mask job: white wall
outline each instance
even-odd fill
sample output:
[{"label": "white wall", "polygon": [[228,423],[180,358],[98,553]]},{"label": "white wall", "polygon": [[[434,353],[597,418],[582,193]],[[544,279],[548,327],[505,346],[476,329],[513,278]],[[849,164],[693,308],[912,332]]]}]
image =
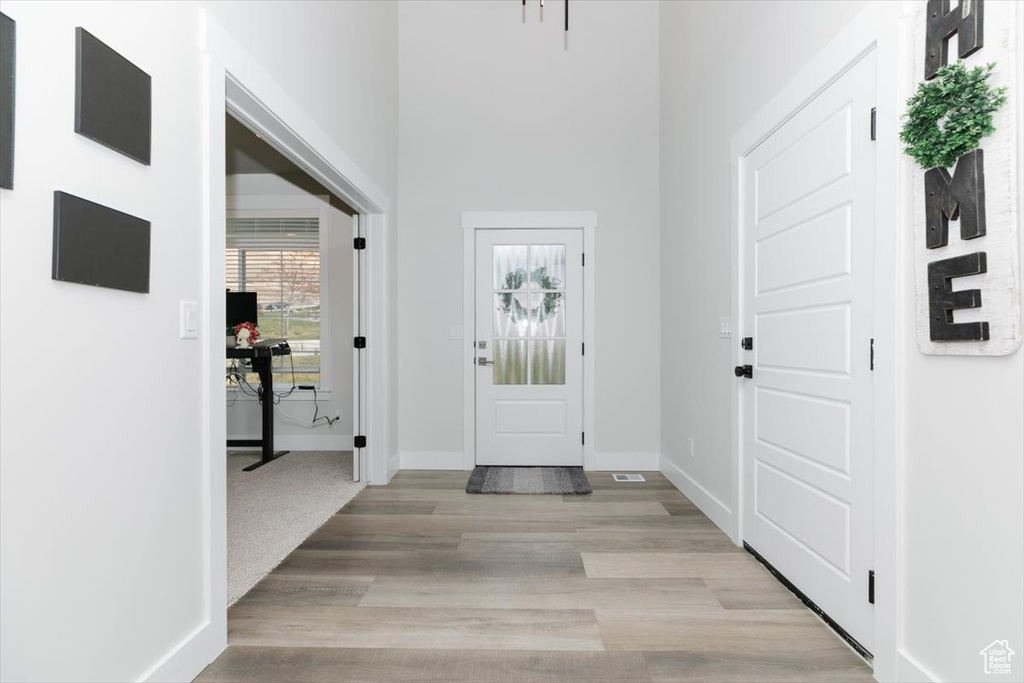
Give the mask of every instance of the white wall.
[{"label": "white wall", "polygon": [[[730,311],[730,193],[728,147],[730,137],[865,4],[852,2],[826,3],[690,2],[663,4],[661,29],[662,205],[663,469],[731,506],[730,418],[731,348],[739,340],[717,338],[717,319]],[[904,467],[899,487],[901,506],[896,518],[902,545],[896,550],[903,568],[897,667],[898,680],[981,680],[980,650],[996,638],[1024,644],[1024,503],[1024,352],[1000,358],[939,357],[919,354],[914,335],[913,233],[905,229],[899,298],[907,315],[900,323],[906,343],[897,361],[904,386],[901,433]],[[991,1],[986,12],[986,33],[1006,15]],[[729,52],[720,52],[723,26],[730,27]],[[688,458],[686,440],[691,434],[696,439],[696,458]],[[716,54],[713,71],[703,64],[705,54]],[[1014,676],[1019,680],[1023,667],[1014,660]],[[911,72],[910,62],[889,67]],[[907,3],[912,12],[922,9],[923,3]],[[1019,98],[1024,82],[1009,91]]]},{"label": "white wall", "polygon": [[[0,277],[3,315],[0,330],[0,407],[3,425],[0,435],[0,585],[3,608],[0,612],[0,671],[4,680],[136,679],[201,622],[201,483],[198,343],[178,340],[178,300],[200,298],[198,223],[199,146],[180,143],[199,136],[195,9],[165,5],[68,5],[60,7],[10,2],[2,10],[17,21],[16,133],[14,191],[3,191],[0,207]],[[151,292],[144,295],[51,281],[52,193],[58,188],[152,221]],[[74,133],[75,27],[81,25],[153,76],[153,166],[146,167]],[[81,342],[72,344],[55,329],[75,330]],[[160,30],[138,31],[139,26],[159,26]]]},{"label": "white wall", "polygon": [[219,23],[226,28],[244,49],[259,59],[263,68],[285,88],[321,128],[332,135],[340,148],[392,199],[397,195],[398,142],[396,134],[398,115],[398,94],[397,3],[384,0],[325,2],[314,0],[296,0],[254,3],[243,0],[209,0],[202,3]]},{"label": "white wall", "polygon": [[[996,639],[1006,639],[1017,655],[1012,658],[1012,680],[1024,681],[1024,351],[1001,357],[930,356],[918,352],[914,322],[914,248],[912,231],[904,232],[906,257],[902,298],[908,314],[906,321],[904,490],[904,655],[940,681],[983,680],[981,649]],[[1016,37],[1017,75],[1007,94],[1017,100],[1017,176],[1022,179],[1024,114],[1024,12],[1019,3],[988,0],[985,11],[985,47],[967,59],[968,67],[995,61],[1001,76],[1010,70],[999,45],[1016,5],[1016,27],[1008,32]],[[998,156],[998,134],[983,142],[990,181],[987,195],[990,236],[1005,209],[1006,195],[992,190],[999,185],[992,169]],[[914,25],[923,33],[923,5],[912,3]],[[976,248],[992,250],[994,243],[981,238]],[[1024,210],[1018,212],[1018,238],[1024,236],[1020,223]],[[996,126],[1015,124],[997,115]],[[1024,264],[1024,240],[1017,243]],[[921,80],[920,72],[913,74],[914,85]],[[955,231],[949,241],[955,247]]]},{"label": "white wall", "polygon": [[[229,206],[258,208],[251,201],[258,200],[260,210],[268,206],[294,206],[295,197],[304,202],[309,201],[327,214],[327,220],[321,224],[322,276],[326,275],[328,288],[321,298],[324,305],[321,346],[321,379],[318,395],[319,416],[340,416],[340,420],[331,425],[321,421],[314,427],[310,425],[315,409],[312,392],[297,390],[281,400],[274,412],[275,448],[294,450],[352,450],[353,367],[352,362],[353,312],[352,223],[354,219],[329,204],[327,197],[317,197],[275,175],[246,174],[227,176]],[[229,439],[260,439],[262,425],[260,404],[256,399],[237,390],[228,390],[227,433]],[[275,382],[275,393],[287,392],[291,384]],[[285,415],[297,418],[300,423],[287,419]],[[275,204],[274,196],[286,199]]]},{"label": "white wall", "polygon": [[[718,318],[731,315],[731,193],[729,142],[733,134],[864,6],[864,2],[744,1],[727,2],[665,2],[661,9],[661,310],[662,326],[661,387],[663,468],[677,481],[690,481],[690,495],[696,490],[717,522],[732,508],[731,416],[732,346],[739,339],[718,337]],[[694,458],[689,457],[689,437],[694,438]]]},{"label": "white wall", "polygon": [[461,467],[463,342],[449,340],[449,325],[462,325],[462,233],[459,213],[465,210],[598,210],[597,251],[587,257],[596,270],[596,433],[594,437],[598,459],[631,468],[656,467],[659,447],[658,202],[658,4],[649,2],[573,2],[568,50],[563,43],[561,3],[549,3],[544,23],[539,23],[537,3],[529,3],[524,24],[519,3],[409,2],[400,4],[400,214],[402,222],[399,292],[400,450],[405,464]]},{"label": "white wall", "polygon": [[[200,344],[178,339],[178,301],[201,299],[201,196],[199,7],[196,3],[4,2],[2,11],[17,21],[17,61],[15,190],[0,190],[0,550],[0,678],[7,680],[129,680],[144,676],[204,623],[202,491]],[[264,2],[214,10],[220,20],[280,82],[391,197],[396,189],[397,18],[394,3],[288,4],[287,11]],[[52,192],[66,190],[152,221],[151,293],[143,295],[51,281]],[[153,164],[147,168],[74,133],[74,27],[83,26],[153,76]],[[359,89],[362,98],[345,92],[344,106],[333,112],[325,107],[333,89]],[[313,47],[328,42],[332,48],[318,54]],[[310,56],[329,58],[311,66]]]}]

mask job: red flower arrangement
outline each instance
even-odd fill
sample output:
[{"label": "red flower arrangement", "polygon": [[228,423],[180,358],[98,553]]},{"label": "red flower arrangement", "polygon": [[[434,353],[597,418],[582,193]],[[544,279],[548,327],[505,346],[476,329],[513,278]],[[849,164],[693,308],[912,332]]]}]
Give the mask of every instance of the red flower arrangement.
[{"label": "red flower arrangement", "polygon": [[[237,340],[238,339],[240,330],[245,329],[249,333],[244,341],[250,344],[256,341],[259,337],[259,333],[255,324],[251,322],[244,322],[234,326],[234,332]],[[244,340],[239,339],[240,342]]]}]

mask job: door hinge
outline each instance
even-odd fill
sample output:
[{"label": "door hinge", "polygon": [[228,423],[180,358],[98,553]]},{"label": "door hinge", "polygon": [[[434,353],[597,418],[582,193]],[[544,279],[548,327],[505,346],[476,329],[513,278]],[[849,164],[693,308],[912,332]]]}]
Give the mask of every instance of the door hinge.
[{"label": "door hinge", "polygon": [[585,355],[585,343],[581,343],[581,355]]},{"label": "door hinge", "polygon": [[581,432],[581,444],[584,445],[585,445],[585,432]]},{"label": "door hinge", "polygon": [[581,265],[584,266],[585,266],[585,253],[582,253],[581,256]]},{"label": "door hinge", "polygon": [[355,237],[354,240],[354,250],[364,250],[366,247],[366,239],[363,237]]},{"label": "door hinge", "polygon": [[869,570],[868,575],[868,600],[869,604],[875,604],[875,570]]},{"label": "door hinge", "polygon": [[354,348],[359,349],[366,348],[366,337],[362,336],[354,337]]},{"label": "door hinge", "polygon": [[872,141],[876,140],[876,108],[872,106],[870,117],[870,138]]},{"label": "door hinge", "polygon": [[364,448],[367,444],[367,440],[365,436],[360,435],[354,437],[354,448]]},{"label": "door hinge", "polygon": [[873,371],[874,369],[874,361],[875,355],[874,344],[874,340],[872,337],[870,340],[870,370]]}]

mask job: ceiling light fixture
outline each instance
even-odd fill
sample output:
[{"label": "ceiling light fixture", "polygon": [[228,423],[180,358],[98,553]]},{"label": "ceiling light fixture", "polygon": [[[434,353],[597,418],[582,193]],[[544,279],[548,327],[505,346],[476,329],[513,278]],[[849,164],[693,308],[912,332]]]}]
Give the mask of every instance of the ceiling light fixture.
[{"label": "ceiling light fixture", "polygon": [[[565,3],[564,8],[564,31],[567,32],[569,31],[569,0],[564,0]],[[543,9],[545,4],[545,0],[539,0],[539,6],[543,16]],[[526,0],[522,0],[522,5],[525,9],[526,5]],[[525,14],[524,19],[525,21]]]}]

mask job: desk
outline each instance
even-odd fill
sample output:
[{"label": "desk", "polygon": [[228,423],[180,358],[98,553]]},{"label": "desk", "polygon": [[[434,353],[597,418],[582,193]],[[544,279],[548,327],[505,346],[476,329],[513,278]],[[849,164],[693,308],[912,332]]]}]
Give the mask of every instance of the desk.
[{"label": "desk", "polygon": [[252,471],[288,453],[288,451],[274,452],[273,446],[274,424],[273,408],[274,404],[273,385],[273,375],[271,365],[272,357],[290,355],[291,351],[286,342],[271,346],[261,346],[245,348],[231,347],[226,348],[226,357],[230,359],[242,359],[251,361],[253,370],[258,374],[260,381],[258,393],[262,416],[262,438],[257,440],[247,439],[227,439],[227,446],[260,446],[262,453],[262,460],[245,468],[244,471]]}]

